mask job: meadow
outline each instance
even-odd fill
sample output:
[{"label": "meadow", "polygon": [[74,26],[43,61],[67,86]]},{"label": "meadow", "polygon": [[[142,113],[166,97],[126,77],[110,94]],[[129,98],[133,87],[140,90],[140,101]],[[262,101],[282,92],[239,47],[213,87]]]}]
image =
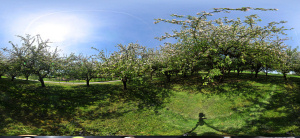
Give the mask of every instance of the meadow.
[{"label": "meadow", "polygon": [[[99,84],[92,84],[87,88],[85,84],[65,83],[54,83],[46,82],[46,88],[40,87],[40,83],[35,81],[27,81],[19,79],[12,81],[8,78],[3,77],[0,80],[0,135],[12,136],[24,134],[45,135],[58,135],[113,136],[127,135],[144,136],[178,136],[187,133],[192,136],[230,135],[243,136],[279,136],[300,135],[300,76],[289,75],[288,81],[284,81],[282,75],[278,74],[266,74],[260,73],[257,79],[248,72],[243,72],[238,78],[236,73],[231,72],[222,83],[211,85],[203,86],[200,74],[192,76],[183,77],[183,75],[173,76],[170,83],[165,83],[164,77],[156,77],[151,81],[146,76],[142,79],[130,81],[128,85],[128,90],[123,91],[121,81],[115,82],[107,82]],[[205,114],[205,119],[199,119],[199,113]]]}]

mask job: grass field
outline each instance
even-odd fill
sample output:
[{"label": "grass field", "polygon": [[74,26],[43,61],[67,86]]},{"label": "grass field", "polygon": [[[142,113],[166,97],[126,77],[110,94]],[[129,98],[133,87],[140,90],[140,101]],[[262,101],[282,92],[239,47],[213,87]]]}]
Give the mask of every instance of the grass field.
[{"label": "grass field", "polygon": [[[0,79],[0,90],[1,94],[0,101],[0,135],[19,135],[24,134],[47,135],[94,135],[101,136],[114,135],[159,136],[182,135],[192,130],[188,135],[245,135],[254,136],[258,135],[263,136],[288,136],[286,132],[293,131],[294,135],[300,135],[300,93],[300,77],[289,75],[289,79],[286,83],[281,75],[274,74],[266,76],[259,74],[259,78],[255,79],[251,74],[243,72],[238,78],[236,73],[232,73],[225,79],[224,83],[208,86],[201,86],[202,81],[200,76],[188,76],[186,79],[180,76],[171,78],[172,82],[169,84],[164,83],[164,78],[155,78],[152,83],[143,81],[133,81],[128,84],[128,91],[122,91],[122,82],[114,82],[102,84],[92,84],[89,88],[83,84],[79,85],[62,83],[46,83],[47,88],[41,88],[39,82],[18,80],[12,82],[7,78]],[[198,124],[199,118],[199,113],[203,113],[206,119]]]}]

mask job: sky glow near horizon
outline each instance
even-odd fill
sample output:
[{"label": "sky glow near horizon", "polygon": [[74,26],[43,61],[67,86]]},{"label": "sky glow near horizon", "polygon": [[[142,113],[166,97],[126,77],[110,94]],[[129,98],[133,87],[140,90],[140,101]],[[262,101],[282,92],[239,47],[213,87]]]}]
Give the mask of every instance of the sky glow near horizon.
[{"label": "sky glow near horizon", "polygon": [[287,0],[275,2],[271,0],[260,1],[258,0],[233,0],[229,3],[222,0],[186,0],[182,1],[166,0],[145,0],[141,1],[135,0],[114,0],[110,1],[98,0],[71,0],[59,1],[57,0],[47,1],[27,0],[29,1],[7,0],[0,5],[0,18],[3,22],[0,22],[0,48],[6,47],[11,48],[11,45],[7,42],[11,41],[15,44],[21,45],[20,40],[16,35],[26,36],[24,34],[29,34],[33,35],[40,34],[43,39],[50,39],[52,48],[58,47],[62,54],[79,53],[90,55],[98,53],[90,47],[112,52],[118,49],[114,47],[118,44],[127,45],[132,42],[137,42],[142,45],[151,48],[155,48],[167,42],[177,42],[171,39],[163,41],[159,41],[153,38],[162,36],[165,32],[172,33],[172,30],[180,29],[180,25],[174,25],[165,23],[153,24],[154,20],[158,18],[169,19],[173,19],[170,14],[187,15],[195,16],[197,12],[206,11],[211,11],[215,8],[238,8],[242,7],[265,8],[276,8],[280,10],[276,11],[256,11],[224,13],[217,13],[212,18],[218,18],[226,16],[230,19],[235,19],[239,16],[242,20],[246,15],[257,14],[262,19],[261,26],[265,26],[268,22],[285,20],[289,22],[282,25],[286,28],[295,28],[291,31],[286,31],[289,37],[293,38],[284,43],[295,48],[300,45],[300,10],[296,5],[300,5],[300,1]]}]

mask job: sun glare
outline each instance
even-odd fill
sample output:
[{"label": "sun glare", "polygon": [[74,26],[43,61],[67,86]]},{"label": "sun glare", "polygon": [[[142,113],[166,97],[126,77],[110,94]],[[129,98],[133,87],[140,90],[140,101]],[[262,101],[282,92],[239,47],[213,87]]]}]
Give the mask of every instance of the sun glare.
[{"label": "sun glare", "polygon": [[60,42],[64,41],[69,34],[70,32],[70,27],[66,25],[59,24],[55,24],[47,23],[46,24],[42,24],[37,26],[33,31],[33,34],[40,34],[42,38],[45,38],[50,39],[51,42]]}]

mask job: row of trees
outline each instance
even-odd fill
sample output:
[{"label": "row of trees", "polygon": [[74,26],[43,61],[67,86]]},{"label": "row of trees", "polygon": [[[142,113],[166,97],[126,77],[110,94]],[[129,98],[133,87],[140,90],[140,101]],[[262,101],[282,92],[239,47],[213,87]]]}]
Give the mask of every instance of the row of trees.
[{"label": "row of trees", "polygon": [[[237,70],[238,74],[242,70],[250,70],[255,72],[256,79],[258,72],[264,70],[267,72],[271,70],[276,70],[283,73],[285,80],[287,72],[300,70],[299,69],[299,60],[300,56],[296,48],[294,49],[285,45],[284,41],[288,39],[279,37],[286,35],[283,31],[291,29],[285,29],[284,26],[278,27],[281,24],[286,23],[285,21],[275,22],[270,22],[267,26],[262,27],[257,24],[262,20],[255,15],[246,16],[243,21],[239,18],[230,20],[226,17],[213,20],[208,20],[208,17],[213,15],[213,13],[225,12],[229,12],[232,10],[247,11],[251,9],[254,10],[261,10],[265,11],[270,10],[278,10],[276,9],[268,9],[244,7],[239,9],[219,8],[215,8],[213,12],[207,12],[197,13],[198,17],[193,16],[171,15],[176,18],[171,20],[163,19],[156,19],[156,23],[163,22],[180,25],[182,29],[179,31],[175,30],[172,34],[166,33],[166,35],[157,39],[161,40],[169,38],[174,38],[180,40],[174,44],[165,44],[168,48],[164,51],[169,52],[169,56],[175,64],[168,64],[167,66],[166,74],[175,70],[180,69],[184,74],[188,72],[192,73],[200,69],[208,70],[208,74],[205,76],[209,83],[216,75],[221,82],[223,80],[226,70],[228,73],[232,70]],[[186,20],[177,20],[182,18]]]},{"label": "row of trees", "polygon": [[180,71],[184,75],[197,73],[201,70],[209,72],[203,78],[206,84],[216,80],[223,81],[227,73],[233,70],[237,70],[238,74],[243,70],[250,70],[254,72],[256,78],[259,71],[263,71],[267,72],[273,70],[279,71],[283,73],[285,80],[287,72],[294,71],[299,73],[300,67],[299,61],[300,55],[297,49],[293,49],[284,45],[285,38],[279,37],[286,35],[283,31],[288,30],[283,27],[277,27],[285,21],[276,22],[272,22],[263,27],[257,25],[261,20],[255,15],[246,16],[244,20],[238,18],[235,20],[230,20],[226,17],[208,21],[208,17],[213,15],[213,13],[228,12],[232,10],[247,11],[251,9],[256,10],[277,10],[275,9],[267,9],[244,7],[237,9],[222,8],[216,9],[212,12],[206,12],[198,13],[197,16],[190,16],[172,15],[175,19],[170,20],[164,19],[156,19],[156,23],[163,22],[180,25],[182,29],[173,31],[173,34],[166,33],[166,35],[156,39],[163,40],[169,38],[174,38],[179,41],[175,43],[167,43],[158,50],[144,47],[137,43],[131,43],[127,45],[117,44],[118,50],[110,54],[105,54],[103,50],[94,49],[99,51],[99,55],[85,56],[81,54],[77,55],[73,53],[66,56],[60,56],[57,49],[50,51],[49,40],[43,41],[39,35],[35,36],[28,35],[25,37],[20,36],[23,45],[19,47],[11,42],[12,49],[4,49],[0,54],[1,59],[0,64],[0,75],[6,74],[10,76],[13,80],[15,76],[24,75],[27,79],[32,74],[38,75],[42,87],[45,87],[43,78],[51,76],[68,76],[74,78],[86,80],[89,87],[89,81],[93,78],[118,76],[123,83],[124,89],[128,89],[126,85],[128,80],[148,74],[152,78],[153,75],[158,74],[164,75],[169,83],[172,75],[177,75]]}]

